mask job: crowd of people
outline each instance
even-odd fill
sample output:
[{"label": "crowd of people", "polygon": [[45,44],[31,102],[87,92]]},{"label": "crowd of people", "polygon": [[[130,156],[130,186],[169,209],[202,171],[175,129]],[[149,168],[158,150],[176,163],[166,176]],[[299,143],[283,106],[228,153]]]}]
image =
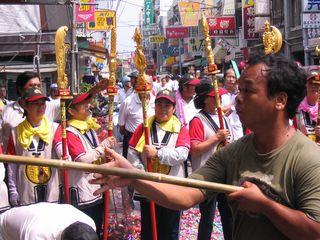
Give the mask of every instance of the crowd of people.
[{"label": "crowd of people", "polygon": [[[219,208],[223,229],[224,239],[320,239],[320,182],[316,179],[320,172],[319,148],[315,142],[320,138],[320,128],[317,123],[320,80],[318,69],[302,69],[295,63],[283,57],[254,55],[249,60],[240,77],[236,77],[236,72],[231,66],[224,71],[224,83],[216,92],[213,87],[211,76],[191,70],[182,76],[175,77],[171,75],[146,77],[152,89],[147,96],[147,124],[150,129],[150,139],[145,139],[141,95],[134,91],[139,73],[135,70],[120,80],[118,95],[114,98],[118,119],[114,121],[114,137],[108,137],[100,133],[102,128],[92,114],[92,101],[96,95],[103,97],[102,90],[106,89],[108,79],[101,80],[87,92],[75,95],[66,102],[68,160],[145,171],[149,163],[153,172],[174,176],[242,186],[243,190],[227,194],[198,189],[165,184],[69,170],[71,211],[80,212],[90,219],[74,218],[51,231],[51,236],[64,235],[69,226],[76,226],[86,230],[90,236],[93,229],[101,236],[103,221],[103,192],[114,187],[129,187],[130,197],[140,202],[141,220],[141,240],[152,240],[150,208],[150,201],[154,201],[156,217],[158,240],[178,240],[181,211],[198,204],[201,215],[198,231],[198,240],[211,239],[215,209]],[[0,88],[0,97],[3,104],[0,121],[0,141],[2,150],[5,154],[62,159],[62,148],[60,118],[60,100],[56,96],[57,85],[52,85],[51,98],[42,93],[39,75],[32,72],[24,72],[18,76],[16,83],[18,100],[10,102],[6,98],[5,88]],[[64,216],[63,196],[61,174],[57,169],[9,163],[6,167],[0,162],[0,235],[5,239],[18,239],[26,234],[22,231],[24,219],[15,222],[14,217],[20,214],[30,221],[43,208]],[[219,94],[223,116],[219,116],[216,94]],[[32,229],[32,235],[45,233]],[[219,128],[221,119],[225,128]],[[31,224],[23,227],[36,228]]]}]

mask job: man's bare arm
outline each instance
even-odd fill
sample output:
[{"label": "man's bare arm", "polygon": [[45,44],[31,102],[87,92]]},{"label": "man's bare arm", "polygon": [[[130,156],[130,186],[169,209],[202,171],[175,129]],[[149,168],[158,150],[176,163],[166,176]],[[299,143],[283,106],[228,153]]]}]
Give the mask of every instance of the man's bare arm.
[{"label": "man's bare arm", "polygon": [[[187,209],[204,200],[204,194],[198,189],[162,183],[160,183],[142,180],[128,179],[122,177],[114,176],[104,176],[100,174],[95,174],[96,179],[89,182],[95,184],[101,185],[101,188],[94,193],[95,195],[100,194],[104,192],[109,189],[127,186],[131,185],[141,194],[145,196],[158,204],[168,208],[175,209],[181,209],[179,210]],[[114,151],[106,147],[105,154],[114,160],[110,162],[103,165],[106,167],[115,167],[127,169],[131,171],[142,171],[135,168],[131,165],[131,163],[122,156],[118,154]]]}]

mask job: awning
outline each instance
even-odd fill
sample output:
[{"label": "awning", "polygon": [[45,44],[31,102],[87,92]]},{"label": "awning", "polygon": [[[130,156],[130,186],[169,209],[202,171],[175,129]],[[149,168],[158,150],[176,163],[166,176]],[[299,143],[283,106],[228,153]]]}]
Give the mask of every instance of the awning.
[{"label": "awning", "polygon": [[198,66],[202,66],[206,64],[207,64],[207,60],[204,58],[201,58],[197,59],[191,61],[185,62],[181,65],[184,67],[190,66],[191,65]]},{"label": "awning", "polygon": [[[33,64],[15,65],[8,65],[10,66],[3,65],[2,66],[0,62],[0,73],[22,73],[26,71],[35,71],[36,68],[35,68]],[[40,64],[40,71],[41,73],[45,73],[56,72],[57,70],[57,65],[55,64]]]}]

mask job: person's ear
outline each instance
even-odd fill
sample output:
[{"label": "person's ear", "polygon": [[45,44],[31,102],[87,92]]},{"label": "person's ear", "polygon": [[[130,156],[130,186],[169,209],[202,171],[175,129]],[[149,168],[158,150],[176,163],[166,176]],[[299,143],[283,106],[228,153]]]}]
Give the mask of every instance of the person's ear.
[{"label": "person's ear", "polygon": [[68,112],[70,116],[74,116],[74,115],[76,111],[76,110],[70,107],[70,108],[67,109]]},{"label": "person's ear", "polygon": [[279,92],[281,93],[277,93],[274,99],[275,99],[275,107],[277,110],[281,110],[285,109],[285,107],[287,103],[288,97],[287,93],[283,92]]}]

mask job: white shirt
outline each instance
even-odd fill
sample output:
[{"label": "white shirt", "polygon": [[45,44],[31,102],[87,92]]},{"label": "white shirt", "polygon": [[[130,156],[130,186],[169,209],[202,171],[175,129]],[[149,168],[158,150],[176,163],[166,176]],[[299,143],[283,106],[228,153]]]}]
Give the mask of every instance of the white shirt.
[{"label": "white shirt", "polygon": [[[3,151],[5,154],[8,140],[10,136],[11,129],[15,127],[25,120],[23,117],[24,110],[23,109],[20,105],[18,101],[15,101],[4,107],[2,112],[0,116],[0,145],[1,143],[3,147]],[[60,116],[60,99],[55,99],[50,101],[46,102],[46,108],[45,115],[50,122],[59,120]]]},{"label": "white shirt", "polygon": [[[189,128],[189,123],[193,118],[199,111],[199,109],[196,109],[194,104],[194,100],[193,97],[189,102],[187,102],[182,98],[180,99],[181,103],[177,102],[176,107],[176,115],[180,120],[182,124],[186,124],[187,128]],[[183,110],[184,120],[181,113],[180,104]]]},{"label": "white shirt", "polygon": [[[143,121],[143,113],[141,101],[138,94],[135,93],[131,93],[125,100],[121,105],[120,107],[119,114],[119,120],[118,125],[121,126],[125,126],[125,129],[130,132],[134,132],[138,125],[142,123]],[[153,116],[155,113],[155,96],[152,94],[150,94],[150,99],[148,104],[147,105],[147,112],[148,116]]]},{"label": "white shirt", "polygon": [[3,163],[1,161],[0,166],[0,212],[1,212],[5,210],[10,208],[8,197],[8,189],[6,183],[4,182],[5,176],[5,168]]},{"label": "white shirt", "polygon": [[0,240],[52,240],[61,239],[61,234],[64,229],[73,223],[77,222],[77,221],[85,223],[91,226],[95,231],[96,229],[94,221],[88,216],[71,205],[42,202],[40,203],[21,207],[13,208],[0,215]]},{"label": "white shirt", "polygon": [[231,127],[233,131],[234,135],[234,139],[236,140],[242,137],[243,135],[243,131],[242,124],[240,120],[238,115],[235,110],[235,102],[236,94],[232,93],[228,93],[221,96],[221,104],[222,106],[226,106],[231,104],[231,113],[228,117],[228,118],[230,121]]}]

